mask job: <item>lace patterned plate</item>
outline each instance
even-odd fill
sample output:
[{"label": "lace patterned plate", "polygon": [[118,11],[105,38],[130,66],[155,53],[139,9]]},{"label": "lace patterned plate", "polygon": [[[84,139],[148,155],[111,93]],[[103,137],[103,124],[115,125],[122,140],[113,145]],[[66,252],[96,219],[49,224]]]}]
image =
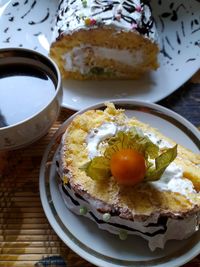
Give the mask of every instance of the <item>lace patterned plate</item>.
[{"label": "lace patterned plate", "polygon": [[[66,80],[63,81],[64,91],[63,106],[74,110],[78,110],[97,102],[117,98],[144,100],[152,102],[158,101],[172,93],[190,78],[200,67],[200,0],[178,0],[174,1],[168,0],[154,0],[152,4],[153,13],[156,21],[159,35],[160,51],[159,57],[160,67],[156,72],[151,72],[138,81],[85,81],[85,82]],[[36,50],[47,55],[49,50],[53,28],[55,15],[58,4],[57,0],[40,1],[36,0],[0,0],[0,47],[24,47]]]}]

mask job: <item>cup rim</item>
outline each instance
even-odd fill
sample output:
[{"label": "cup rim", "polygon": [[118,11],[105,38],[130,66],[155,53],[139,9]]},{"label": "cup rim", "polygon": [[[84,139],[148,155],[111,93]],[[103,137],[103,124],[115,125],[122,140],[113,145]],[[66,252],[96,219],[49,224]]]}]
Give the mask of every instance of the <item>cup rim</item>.
[{"label": "cup rim", "polygon": [[[52,67],[53,72],[56,74],[57,81],[56,82],[55,88],[55,92],[53,96],[49,102],[42,108],[38,111],[36,112],[32,115],[18,122],[4,127],[0,127],[0,132],[3,132],[19,126],[20,125],[22,125],[33,119],[37,117],[48,108],[57,97],[57,96],[62,89],[62,80],[60,71],[57,65],[49,56],[45,56],[45,55],[41,53],[31,49],[14,47],[15,48],[10,47],[8,48],[0,48],[0,54],[4,52],[12,52],[17,54],[18,53],[22,55],[25,53],[28,55],[37,56],[37,58],[42,59],[40,60],[44,62],[43,63],[45,66],[47,62],[49,63],[49,67]],[[27,58],[26,55],[25,58]]]}]

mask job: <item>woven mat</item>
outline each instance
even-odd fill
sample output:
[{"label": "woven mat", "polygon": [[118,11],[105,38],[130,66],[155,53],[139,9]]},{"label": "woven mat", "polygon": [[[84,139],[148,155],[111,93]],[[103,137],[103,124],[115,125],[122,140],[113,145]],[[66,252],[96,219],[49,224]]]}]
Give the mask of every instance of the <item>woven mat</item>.
[{"label": "woven mat", "polygon": [[0,267],[9,267],[13,266],[17,267],[42,266],[63,266],[73,267],[80,266],[89,267],[93,266],[82,259],[70,250],[58,237],[54,232],[48,222],[44,214],[41,204],[39,194],[38,181],[40,164],[44,150],[55,132],[64,120],[66,120],[72,113],[63,109],[59,118],[46,136],[39,141],[25,149],[0,154],[0,242]]},{"label": "woven mat", "polygon": [[[68,248],[59,238],[54,232],[47,220],[44,214],[41,204],[39,194],[38,181],[40,164],[44,150],[55,132],[59,127],[72,113],[72,112],[63,109],[58,119],[47,135],[37,142],[27,148],[10,152],[0,153],[0,267],[27,267],[31,266],[41,267],[45,266],[58,267],[63,266],[74,267],[92,267],[93,265],[85,261]],[[200,256],[184,266],[200,267]],[[199,79],[200,74],[194,78]]]}]

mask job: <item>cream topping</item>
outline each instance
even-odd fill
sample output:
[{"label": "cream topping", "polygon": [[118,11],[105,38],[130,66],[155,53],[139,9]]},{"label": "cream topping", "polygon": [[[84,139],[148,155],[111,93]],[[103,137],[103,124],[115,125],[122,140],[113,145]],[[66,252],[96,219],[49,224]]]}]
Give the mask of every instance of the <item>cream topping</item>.
[{"label": "cream topping", "polygon": [[160,139],[153,133],[144,133],[144,135],[149,137],[149,138],[154,144],[158,145],[160,149],[163,149],[172,147],[170,143],[169,145],[169,142],[165,141],[167,140]]},{"label": "cream topping", "polygon": [[154,182],[150,182],[154,187],[161,191],[167,191],[176,192],[186,196],[191,193],[195,193],[196,192],[194,188],[193,183],[189,180],[185,178],[183,178],[183,173],[182,169],[173,162],[166,168],[166,170],[165,171],[159,180]]},{"label": "cream topping", "polygon": [[[90,159],[94,158],[94,157],[99,155],[100,153],[98,150],[98,145],[103,141],[115,135],[120,131],[127,131],[131,128],[130,127],[123,125],[118,125],[112,122],[107,122],[109,123],[104,123],[99,127],[92,130],[91,131],[88,135],[86,140],[89,156]],[[147,133],[143,132],[144,135],[149,137],[149,138],[154,144],[158,145],[160,149],[166,148],[170,148],[171,146],[167,141],[159,139],[154,133]],[[139,128],[138,130],[142,132]]]},{"label": "cream topping", "polygon": [[[189,180],[183,177],[183,173],[182,169],[173,162],[167,167],[167,168],[159,180],[154,182],[148,182],[153,186],[160,191],[167,191],[176,192],[184,195],[189,198],[189,194],[196,192],[194,188],[193,183]],[[104,123],[99,127],[92,130],[88,135],[86,140],[89,158],[91,159],[97,156],[100,156],[101,154],[99,147],[103,144],[105,140],[115,135],[120,131],[129,131],[130,127],[123,125],[118,125],[112,122],[107,122],[109,123]],[[168,148],[172,146],[169,143],[156,137],[156,135],[152,133],[144,133],[144,135],[148,136],[151,141],[156,144],[161,148]]]},{"label": "cream topping", "polygon": [[[56,26],[54,31],[53,42],[58,37],[63,34],[69,34],[81,29],[87,30],[91,28],[96,28],[100,26],[109,27],[115,27],[118,31],[122,30],[129,31],[134,31],[139,33],[155,41],[155,24],[151,14],[151,9],[148,1],[134,0],[135,1],[121,0],[103,0],[105,1],[97,0],[61,0],[59,4],[57,15]],[[89,18],[93,20],[93,22],[90,26],[85,23],[85,18]]]},{"label": "cream topping", "polygon": [[121,131],[125,131],[129,128],[126,126],[117,126],[116,124],[112,123],[104,123],[99,127],[91,130],[91,131],[88,135],[86,140],[89,158],[91,159],[101,154],[99,150],[98,149],[99,144],[105,140],[117,134],[117,132]]}]

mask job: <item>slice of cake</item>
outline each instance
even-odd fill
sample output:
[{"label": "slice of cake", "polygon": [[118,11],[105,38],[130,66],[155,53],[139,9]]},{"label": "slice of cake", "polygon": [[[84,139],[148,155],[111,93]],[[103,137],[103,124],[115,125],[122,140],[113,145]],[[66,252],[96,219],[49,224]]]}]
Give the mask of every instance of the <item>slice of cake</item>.
[{"label": "slice of cake", "polygon": [[62,73],[63,77],[77,79],[135,79],[140,77],[144,72],[157,69],[158,66],[157,59],[158,50],[156,30],[149,3],[149,1],[139,0],[128,1],[100,0],[61,0],[57,12],[57,18],[50,50],[50,55],[57,63]]},{"label": "slice of cake", "polygon": [[174,239],[178,240],[187,238],[199,229],[200,217],[200,155],[195,154],[166,137],[155,129],[133,118],[128,118],[121,109],[115,109],[114,105],[109,103],[104,111],[100,110],[90,110],[74,118],[62,138],[59,169],[61,180],[60,189],[65,203],[70,210],[77,214],[86,216],[97,223],[100,228],[119,235],[122,240],[130,234],[138,235],[148,240],[150,249],[163,248],[167,240]]}]

